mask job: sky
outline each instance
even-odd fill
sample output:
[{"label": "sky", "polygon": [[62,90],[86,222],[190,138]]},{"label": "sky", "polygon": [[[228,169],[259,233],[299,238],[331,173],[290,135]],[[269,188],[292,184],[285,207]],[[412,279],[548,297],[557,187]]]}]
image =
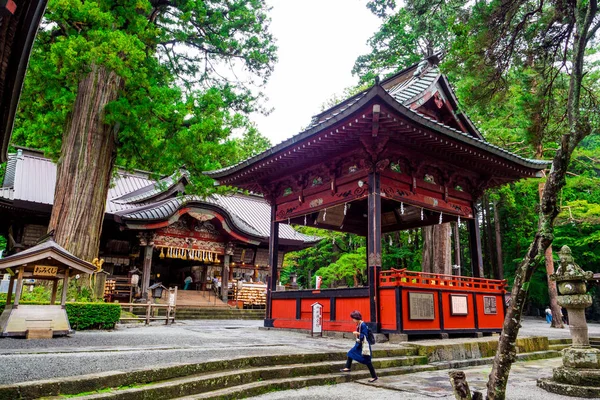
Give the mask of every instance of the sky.
[{"label": "sky", "polygon": [[357,78],[350,73],[357,57],[370,51],[365,42],[377,31],[381,21],[366,8],[367,0],[266,0],[272,7],[270,14],[272,20],[270,29],[277,42],[279,60],[264,91],[268,99],[265,106],[274,110],[269,116],[255,115],[253,119],[261,133],[275,145],[295,135],[308,125],[312,116],[320,112],[322,104],[336,94],[341,94],[344,89],[357,84]]}]

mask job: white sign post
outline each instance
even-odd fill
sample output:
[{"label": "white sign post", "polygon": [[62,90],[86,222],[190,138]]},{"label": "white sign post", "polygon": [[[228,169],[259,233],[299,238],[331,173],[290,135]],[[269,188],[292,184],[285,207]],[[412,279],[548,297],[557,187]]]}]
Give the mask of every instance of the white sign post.
[{"label": "white sign post", "polygon": [[311,337],[318,333],[322,338],[323,334],[323,305],[317,302],[317,303],[312,304],[312,326]]}]

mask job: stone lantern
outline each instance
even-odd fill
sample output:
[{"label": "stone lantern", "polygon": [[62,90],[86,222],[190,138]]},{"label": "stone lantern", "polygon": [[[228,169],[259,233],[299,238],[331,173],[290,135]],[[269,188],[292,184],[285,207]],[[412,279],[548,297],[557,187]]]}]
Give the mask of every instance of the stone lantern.
[{"label": "stone lantern", "polygon": [[575,263],[569,247],[563,246],[559,253],[560,265],[556,273],[551,275],[550,279],[557,282],[558,290],[561,294],[558,298],[558,304],[567,309],[569,318],[572,346],[563,350],[563,366],[553,369],[553,378],[538,379],[538,386],[551,392],[569,396],[574,396],[590,398],[600,397],[600,350],[591,347],[589,341],[588,330],[584,309],[592,305],[592,298],[587,292],[587,281],[592,279],[593,273],[589,271],[585,272]]}]

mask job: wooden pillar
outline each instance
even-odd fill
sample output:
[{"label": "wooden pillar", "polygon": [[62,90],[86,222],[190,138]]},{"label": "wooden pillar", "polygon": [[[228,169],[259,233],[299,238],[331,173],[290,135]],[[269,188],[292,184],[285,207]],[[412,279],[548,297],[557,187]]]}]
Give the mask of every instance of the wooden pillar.
[{"label": "wooden pillar", "polygon": [[[56,301],[57,292],[58,284],[58,279],[54,279],[53,283],[51,296],[50,303],[52,305],[54,305]],[[65,271],[67,271],[66,269]]]},{"label": "wooden pillar", "polygon": [[143,265],[142,278],[141,291],[144,296],[148,295],[147,294],[147,290],[150,285],[150,280],[152,260],[154,244],[152,242],[148,242],[146,246],[143,247],[144,251]]},{"label": "wooden pillar", "polygon": [[272,311],[272,292],[276,290],[277,280],[278,254],[279,224],[276,220],[276,205],[274,200],[271,205],[271,219],[269,243],[269,276],[267,284],[267,296],[266,313],[265,326],[272,327],[273,322]]},{"label": "wooden pillar", "polygon": [[370,322],[375,326],[371,327],[378,330],[379,318],[379,274],[381,270],[382,257],[381,256],[381,206],[380,183],[380,174],[377,172],[371,172],[368,177],[369,192],[368,205],[368,230],[367,239],[368,269],[370,307]]},{"label": "wooden pillar", "polygon": [[13,303],[15,307],[13,308],[16,308],[19,304],[20,298],[22,293],[23,283],[23,277],[25,266],[25,265],[19,267],[19,270],[17,280],[17,286],[15,292],[15,298]]},{"label": "wooden pillar", "polygon": [[474,218],[467,221],[468,228],[469,234],[469,241],[471,258],[472,276],[475,277],[484,277],[483,266],[481,243],[478,215],[478,211],[473,207]]},{"label": "wooden pillar", "polygon": [[228,300],[228,286],[230,270],[230,255],[226,253],[223,257],[223,264],[221,276],[221,290],[222,300],[227,303]]},{"label": "wooden pillar", "polygon": [[67,297],[70,269],[66,269],[64,275],[63,282],[63,286],[61,296],[61,306],[64,307],[66,303]]},{"label": "wooden pillar", "polygon": [[13,291],[14,283],[15,279],[14,275],[11,275],[9,283],[9,286],[7,294],[6,303],[5,302],[6,306],[7,306],[11,304]]}]

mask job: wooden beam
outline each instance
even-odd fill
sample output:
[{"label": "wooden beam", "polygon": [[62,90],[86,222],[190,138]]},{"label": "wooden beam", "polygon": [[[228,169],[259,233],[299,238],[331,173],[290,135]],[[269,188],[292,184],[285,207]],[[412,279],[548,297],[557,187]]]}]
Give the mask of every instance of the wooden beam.
[{"label": "wooden beam", "polygon": [[276,290],[278,274],[277,275],[278,262],[279,228],[279,224],[276,220],[276,216],[277,208],[276,204],[271,204],[271,211],[270,233],[269,242],[269,260],[270,274],[267,287],[266,312],[265,326],[272,326],[272,292]]},{"label": "wooden beam", "polygon": [[381,250],[381,205],[380,182],[380,174],[377,172],[371,172],[368,177],[368,229],[367,246],[368,268],[370,311],[370,321],[374,328],[378,331],[380,321],[378,312],[379,308],[379,274],[381,270],[382,259]]},{"label": "wooden beam", "polygon": [[17,280],[17,286],[15,292],[15,299],[13,303],[15,307],[19,305],[20,298],[22,293],[23,283],[23,277],[25,266],[23,265],[19,267],[19,270]]},{"label": "wooden beam", "polygon": [[67,269],[64,274],[62,291],[61,296],[61,307],[65,307],[67,297],[69,280],[70,271]]}]

